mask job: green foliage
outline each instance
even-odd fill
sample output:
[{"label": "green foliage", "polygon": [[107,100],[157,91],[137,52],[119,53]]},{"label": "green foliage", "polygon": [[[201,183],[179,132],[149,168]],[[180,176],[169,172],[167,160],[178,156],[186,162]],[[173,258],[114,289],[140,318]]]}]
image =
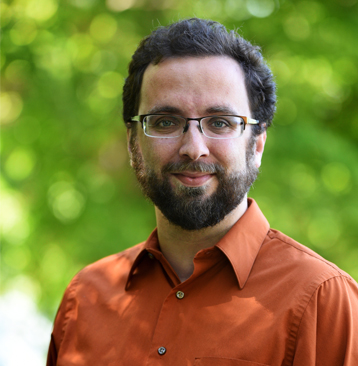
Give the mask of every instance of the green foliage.
[{"label": "green foliage", "polygon": [[128,164],[125,130],[121,117],[121,90],[130,58],[141,38],[160,24],[167,24],[180,18],[196,16],[218,20],[231,29],[237,27],[244,37],[261,47],[276,76],[279,98],[277,115],[269,132],[261,174],[251,192],[274,227],[310,247],[345,270],[358,280],[358,248],[357,244],[358,210],[357,184],[358,180],[358,75],[357,0],[304,1],[252,0],[110,0],[105,1],[91,0],[15,0],[1,3],[2,33],[1,69],[2,73],[1,111],[2,133],[2,174],[1,178],[2,222],[2,292],[15,287],[31,294],[45,313],[53,316],[66,285],[74,274],[84,265],[145,240],[155,225],[152,205],[144,200]]}]

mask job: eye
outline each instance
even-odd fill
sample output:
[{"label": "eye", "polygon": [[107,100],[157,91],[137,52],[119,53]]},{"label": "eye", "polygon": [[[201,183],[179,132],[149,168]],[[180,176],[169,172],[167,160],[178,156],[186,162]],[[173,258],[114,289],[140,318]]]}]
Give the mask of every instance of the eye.
[{"label": "eye", "polygon": [[178,117],[167,115],[151,115],[147,117],[146,129],[146,133],[152,136],[164,136],[162,135],[171,136],[174,134],[178,134],[182,126],[181,121]]},{"label": "eye", "polygon": [[146,115],[143,121],[143,125],[144,131],[147,136],[156,137],[160,137],[167,138],[180,136],[183,132],[183,130],[186,121],[184,117],[170,115],[160,114],[153,115]]},{"label": "eye", "polygon": [[228,120],[222,117],[212,117],[208,122],[208,126],[213,129],[217,129],[230,128],[232,125]]},{"label": "eye", "polygon": [[162,127],[169,127],[175,124],[173,120],[171,119],[165,118],[167,119],[161,119],[156,122],[156,125]]},{"label": "eye", "polygon": [[167,128],[177,126],[181,123],[174,117],[172,116],[166,116],[154,115],[149,118],[148,118],[147,122],[150,127],[155,128]]},{"label": "eye", "polygon": [[216,120],[212,122],[212,126],[216,128],[220,128],[224,127],[228,125],[226,121],[222,120]]}]

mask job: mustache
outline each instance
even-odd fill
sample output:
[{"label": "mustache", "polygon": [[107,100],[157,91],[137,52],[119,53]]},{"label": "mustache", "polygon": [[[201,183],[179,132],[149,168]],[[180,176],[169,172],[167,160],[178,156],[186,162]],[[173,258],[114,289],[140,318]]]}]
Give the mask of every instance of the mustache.
[{"label": "mustache", "polygon": [[221,174],[225,173],[225,168],[217,163],[209,163],[194,161],[192,162],[170,162],[163,166],[162,171],[163,174],[168,173],[176,173],[186,171],[195,172],[199,172],[213,174]]}]

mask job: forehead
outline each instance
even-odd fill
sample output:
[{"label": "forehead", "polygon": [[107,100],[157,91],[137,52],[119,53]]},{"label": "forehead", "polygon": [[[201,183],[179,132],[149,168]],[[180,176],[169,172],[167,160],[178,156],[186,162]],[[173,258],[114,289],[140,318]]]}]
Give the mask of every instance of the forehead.
[{"label": "forehead", "polygon": [[236,111],[237,114],[249,114],[248,100],[245,82],[245,77],[241,67],[234,59],[226,56],[210,56],[206,57],[189,57],[165,59],[156,65],[150,64],[144,73],[140,97],[139,114],[143,114],[162,111],[167,111],[160,109],[166,107],[179,111],[184,114],[203,114],[207,110],[214,107],[221,107],[225,109]]}]

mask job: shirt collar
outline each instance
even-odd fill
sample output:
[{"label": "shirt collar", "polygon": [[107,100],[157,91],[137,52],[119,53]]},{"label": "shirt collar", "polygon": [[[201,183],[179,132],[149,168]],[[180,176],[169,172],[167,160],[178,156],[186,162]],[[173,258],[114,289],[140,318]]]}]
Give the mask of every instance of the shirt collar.
[{"label": "shirt collar", "polygon": [[[269,230],[269,224],[265,217],[262,213],[254,199],[248,198],[248,208],[244,214],[221,240],[216,245],[227,258],[230,262],[236,275],[239,286],[242,289],[245,285],[262,244]],[[126,285],[126,291],[130,285],[130,281],[135,270],[144,257],[151,253],[156,259],[160,260],[163,256],[159,248],[157,229],[155,229],[143,244],[142,249],[137,255],[129,273]]]},{"label": "shirt collar", "polygon": [[248,201],[248,208],[244,214],[221,240],[216,245],[226,256],[229,260],[235,272],[239,286],[242,289],[245,285],[262,244],[268,232],[270,227],[268,222],[256,203],[253,199],[249,198]]},{"label": "shirt collar", "polygon": [[146,255],[147,257],[149,253],[154,256],[159,260],[162,255],[162,254],[159,248],[158,236],[157,235],[157,229],[155,228],[148,238],[143,244],[142,242],[142,248],[138,254],[137,255],[130,269],[125,288],[127,291],[129,287],[131,279],[135,270]]}]

